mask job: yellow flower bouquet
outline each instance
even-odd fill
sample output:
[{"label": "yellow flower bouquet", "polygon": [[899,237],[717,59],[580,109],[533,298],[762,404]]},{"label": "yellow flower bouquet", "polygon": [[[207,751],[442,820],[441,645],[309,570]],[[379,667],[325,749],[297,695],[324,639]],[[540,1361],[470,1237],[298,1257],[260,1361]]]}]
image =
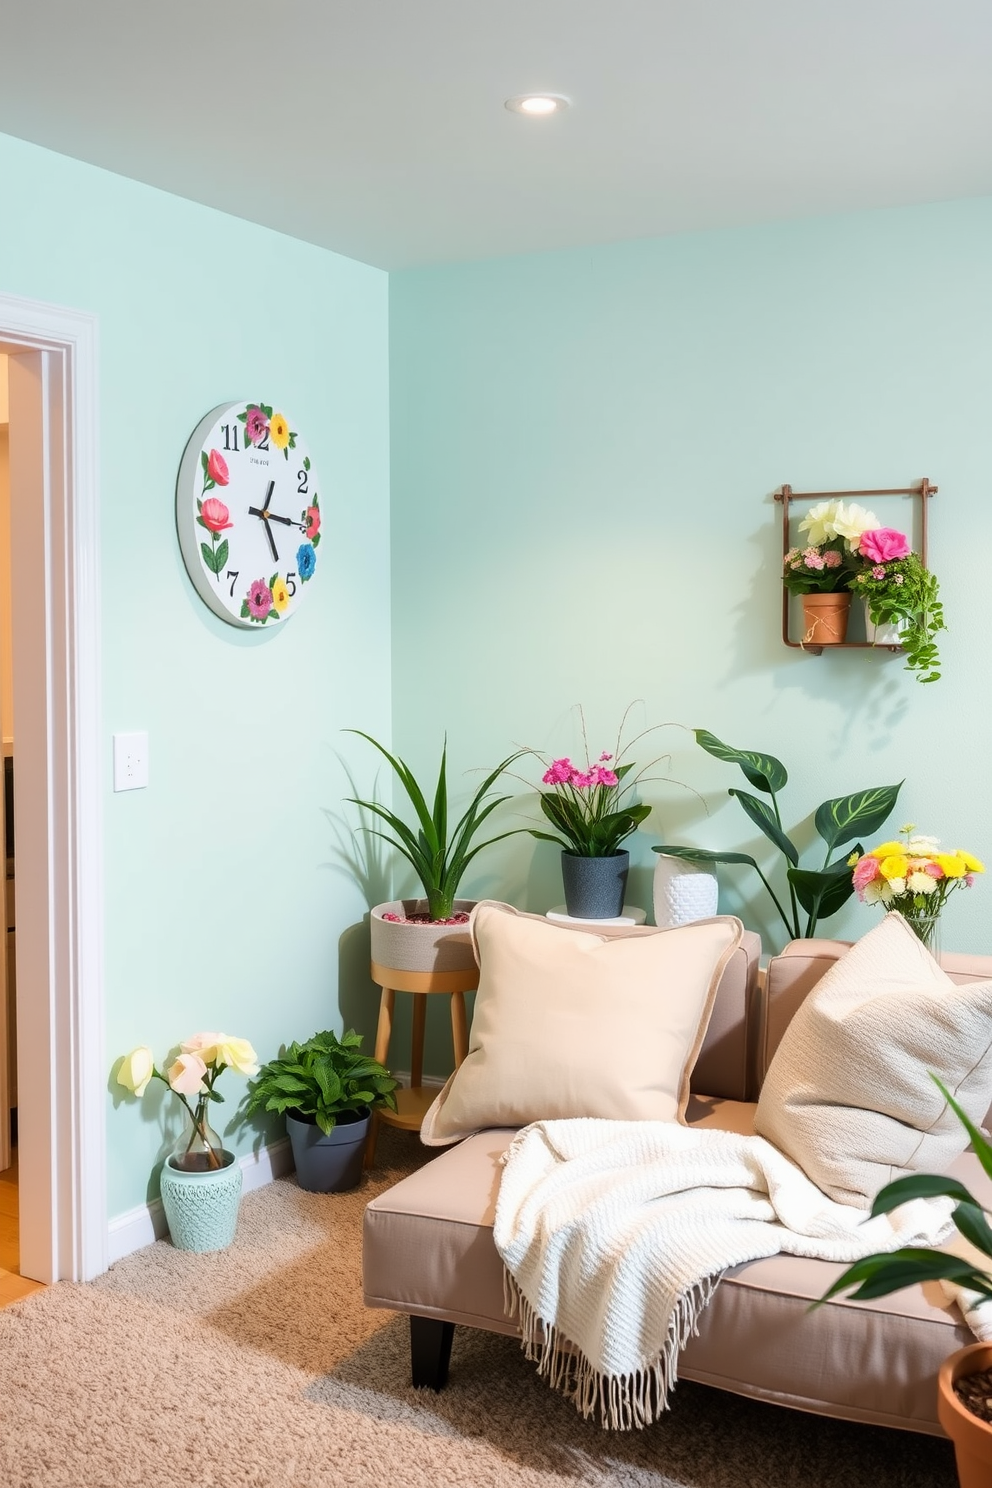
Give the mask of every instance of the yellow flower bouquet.
[{"label": "yellow flower bouquet", "polygon": [[901,841],[888,841],[862,855],[855,853],[848,861],[853,870],[853,885],[863,903],[883,905],[886,910],[899,910],[928,949],[935,950],[939,917],[950,893],[959,888],[971,888],[976,875],[985,872],[983,863],[975,856],[960,849],[940,852],[938,838],[916,834],[915,824],[910,823],[900,829]]}]

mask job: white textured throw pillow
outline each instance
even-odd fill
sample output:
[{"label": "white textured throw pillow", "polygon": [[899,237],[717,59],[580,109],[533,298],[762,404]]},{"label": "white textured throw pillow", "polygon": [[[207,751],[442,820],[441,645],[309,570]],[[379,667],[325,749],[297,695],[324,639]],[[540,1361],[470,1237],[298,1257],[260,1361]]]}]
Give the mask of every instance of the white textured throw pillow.
[{"label": "white textured throw pillow", "polygon": [[492,901],[482,901],[471,913],[471,934],[480,972],[468,1054],[426,1114],[420,1134],[425,1144],[442,1147],[486,1127],[523,1126],[534,1120],[585,1116],[624,1119],[682,1119],[688,1097],[689,1076],[705,1035],[719,980],[744,931],[739,919],[724,916],[673,929],[639,927],[623,930],[578,929]]},{"label": "white textured throw pillow", "polygon": [[866,1209],[885,1183],[912,1172],[942,1172],[967,1146],[968,1136],[928,1074],[936,1074],[976,1124],[983,1120],[992,1099],[992,980],[956,986],[946,975],[900,914],[891,911],[824,974],[793,1017],[772,1060],[762,1088],[754,1128],[794,1160],[829,1198]]}]

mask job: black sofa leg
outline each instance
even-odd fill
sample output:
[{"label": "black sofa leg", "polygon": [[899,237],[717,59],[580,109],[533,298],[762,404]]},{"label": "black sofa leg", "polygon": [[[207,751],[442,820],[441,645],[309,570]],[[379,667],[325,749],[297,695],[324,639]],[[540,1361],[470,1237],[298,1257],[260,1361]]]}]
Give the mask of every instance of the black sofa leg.
[{"label": "black sofa leg", "polygon": [[410,1314],[411,1369],[413,1386],[418,1388],[427,1387],[440,1391],[447,1382],[455,1324],[451,1322]]}]

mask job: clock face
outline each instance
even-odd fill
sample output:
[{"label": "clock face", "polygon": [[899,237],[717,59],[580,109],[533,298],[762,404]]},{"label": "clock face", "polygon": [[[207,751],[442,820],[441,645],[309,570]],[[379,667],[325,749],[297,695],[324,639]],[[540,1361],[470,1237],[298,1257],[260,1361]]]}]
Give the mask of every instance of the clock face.
[{"label": "clock face", "polygon": [[321,519],[318,482],[307,444],[281,409],[263,402],[244,401],[219,405],[198,423],[183,454],[177,483],[176,514],[178,535],[185,565],[198,594],[217,616],[240,629],[280,628],[299,607],[312,586],[318,567]]}]

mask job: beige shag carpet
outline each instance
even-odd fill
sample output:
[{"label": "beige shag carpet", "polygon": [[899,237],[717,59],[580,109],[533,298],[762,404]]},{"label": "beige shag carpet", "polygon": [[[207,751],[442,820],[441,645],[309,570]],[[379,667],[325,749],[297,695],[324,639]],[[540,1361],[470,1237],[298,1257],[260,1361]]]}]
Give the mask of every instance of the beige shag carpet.
[{"label": "beige shag carpet", "polygon": [[840,1488],[955,1488],[952,1448],[942,1440],[815,1418],[682,1382],[668,1417],[644,1433],[606,1434],[538,1380],[514,1339],[457,1328],[449,1384],[444,1392],[415,1391],[409,1384],[407,1318],[363,1308],[360,1267],[361,1214],[367,1200],[425,1157],[414,1137],[385,1128],[380,1138],[378,1168],[350,1195],[312,1196],[287,1178],[244,1196],[235,1244],[223,1252],[197,1257],[161,1241],[119,1262],[94,1284],[59,1284],[0,1312],[0,1485],[11,1488],[444,1488]]}]

